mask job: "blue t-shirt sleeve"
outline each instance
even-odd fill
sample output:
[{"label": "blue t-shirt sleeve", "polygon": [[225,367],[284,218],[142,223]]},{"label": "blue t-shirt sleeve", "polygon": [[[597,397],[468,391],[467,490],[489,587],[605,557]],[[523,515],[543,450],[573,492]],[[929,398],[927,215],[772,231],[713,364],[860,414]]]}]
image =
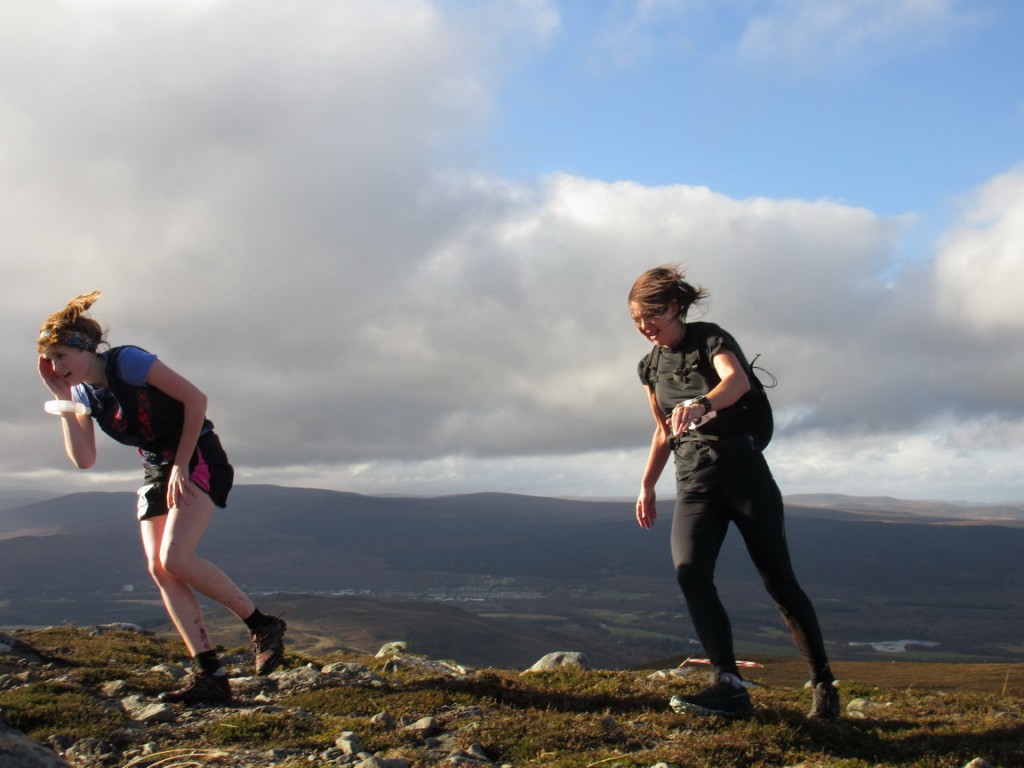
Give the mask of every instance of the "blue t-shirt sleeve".
[{"label": "blue t-shirt sleeve", "polygon": [[129,385],[136,386],[142,386],[146,383],[146,379],[153,365],[157,360],[157,356],[136,347],[127,347],[121,350],[117,360],[118,376]]},{"label": "blue t-shirt sleeve", "polygon": [[71,397],[72,401],[81,403],[87,406],[90,404],[89,398],[86,392],[84,384],[79,384],[72,387],[71,392]]}]

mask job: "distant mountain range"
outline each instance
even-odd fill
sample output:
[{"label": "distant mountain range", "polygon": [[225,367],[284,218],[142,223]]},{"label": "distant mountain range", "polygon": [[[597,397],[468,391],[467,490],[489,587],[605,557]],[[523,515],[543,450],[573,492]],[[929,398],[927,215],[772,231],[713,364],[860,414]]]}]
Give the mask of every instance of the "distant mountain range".
[{"label": "distant mountain range", "polygon": [[[352,647],[414,635],[430,655],[457,657],[471,663],[518,665],[540,650],[583,650],[604,666],[623,666],[681,653],[699,653],[673,575],[668,549],[670,505],[653,531],[643,531],[634,522],[632,501],[584,501],[489,493],[427,498],[377,497],[323,490],[246,485],[234,489],[229,509],[217,512],[201,551],[250,591],[268,596],[260,604],[289,606],[294,639],[322,651],[331,642]],[[798,575],[815,602],[835,657],[877,658],[875,643],[904,640],[902,658],[1024,661],[1020,630],[1024,616],[1024,505],[961,505],[838,496],[801,496],[788,499],[788,533]],[[166,620],[145,570],[131,493],[78,493],[24,503],[0,495],[0,626],[115,620],[162,625]],[[729,537],[718,568],[719,588],[734,620],[738,645],[752,653],[792,653],[792,648],[735,531]],[[214,613],[213,623],[232,623]]]}]

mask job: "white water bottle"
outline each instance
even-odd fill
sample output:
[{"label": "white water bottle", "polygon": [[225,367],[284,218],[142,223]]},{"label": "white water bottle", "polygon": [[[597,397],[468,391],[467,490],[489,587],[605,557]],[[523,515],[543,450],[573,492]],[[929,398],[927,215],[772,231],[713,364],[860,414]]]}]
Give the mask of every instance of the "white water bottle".
[{"label": "white water bottle", "polygon": [[87,415],[91,413],[91,409],[83,403],[72,400],[51,400],[44,403],[44,410],[50,414],[59,415],[63,413],[72,413],[78,415]]}]

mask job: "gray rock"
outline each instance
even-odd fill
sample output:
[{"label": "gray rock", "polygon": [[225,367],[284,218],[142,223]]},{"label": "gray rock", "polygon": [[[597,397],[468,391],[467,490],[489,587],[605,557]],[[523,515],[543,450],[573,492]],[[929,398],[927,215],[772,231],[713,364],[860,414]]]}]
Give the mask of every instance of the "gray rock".
[{"label": "gray rock", "polygon": [[407,643],[402,641],[396,641],[387,643],[379,649],[375,656],[378,658],[385,658],[403,652],[407,649]]},{"label": "gray rock", "polygon": [[454,678],[464,678],[473,673],[471,669],[451,661],[441,660],[433,660],[420,656],[396,653],[388,658],[384,666],[384,671],[391,672],[402,668],[422,670]]},{"label": "gray rock", "polygon": [[0,722],[0,768],[69,768],[70,764],[61,758],[52,751],[21,733],[7,726]]},{"label": "gray rock", "polygon": [[574,667],[584,669],[589,669],[589,662],[587,658],[583,653],[577,652],[554,652],[546,655],[539,660],[527,670],[527,672],[548,671],[554,670],[563,667]]},{"label": "gray rock", "polygon": [[327,678],[317,669],[312,665],[286,670],[278,670],[272,673],[270,677],[275,680],[280,690],[290,692],[313,690],[327,685]]},{"label": "gray rock", "polygon": [[135,695],[122,698],[121,704],[128,716],[136,721],[146,723],[162,722],[167,723],[176,721],[176,716],[174,710],[163,702],[152,702],[144,700],[140,696]]},{"label": "gray rock", "polygon": [[443,762],[444,765],[466,766],[470,768],[474,766],[493,766],[494,762],[486,753],[479,744],[474,743],[467,750],[455,749]]},{"label": "gray rock", "polygon": [[0,651],[0,653],[14,656],[36,664],[41,664],[45,661],[40,653],[30,645],[10,635],[4,634],[0,634],[0,643],[6,650]]},{"label": "gray rock", "polygon": [[161,663],[151,668],[150,671],[156,673],[163,674],[175,680],[183,679],[187,673],[187,671],[183,666]]},{"label": "gray rock", "polygon": [[437,723],[433,717],[429,716],[420,719],[410,724],[405,726],[403,730],[413,732],[421,737],[426,737],[432,735],[437,731],[438,727]]},{"label": "gray rock", "polygon": [[363,751],[363,745],[357,734],[351,731],[345,731],[340,734],[335,743],[344,755],[353,755]]},{"label": "gray rock", "polygon": [[66,752],[68,759],[74,764],[102,761],[115,755],[115,751],[111,745],[99,739],[88,737],[75,742]]}]

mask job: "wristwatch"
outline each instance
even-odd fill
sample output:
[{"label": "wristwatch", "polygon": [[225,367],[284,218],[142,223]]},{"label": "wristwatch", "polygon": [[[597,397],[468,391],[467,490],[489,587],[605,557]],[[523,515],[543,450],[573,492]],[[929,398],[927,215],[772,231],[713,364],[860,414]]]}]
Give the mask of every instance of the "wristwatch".
[{"label": "wristwatch", "polygon": [[702,397],[695,398],[693,402],[702,406],[704,410],[704,415],[711,413],[713,409],[711,402],[706,396],[700,396]]}]

